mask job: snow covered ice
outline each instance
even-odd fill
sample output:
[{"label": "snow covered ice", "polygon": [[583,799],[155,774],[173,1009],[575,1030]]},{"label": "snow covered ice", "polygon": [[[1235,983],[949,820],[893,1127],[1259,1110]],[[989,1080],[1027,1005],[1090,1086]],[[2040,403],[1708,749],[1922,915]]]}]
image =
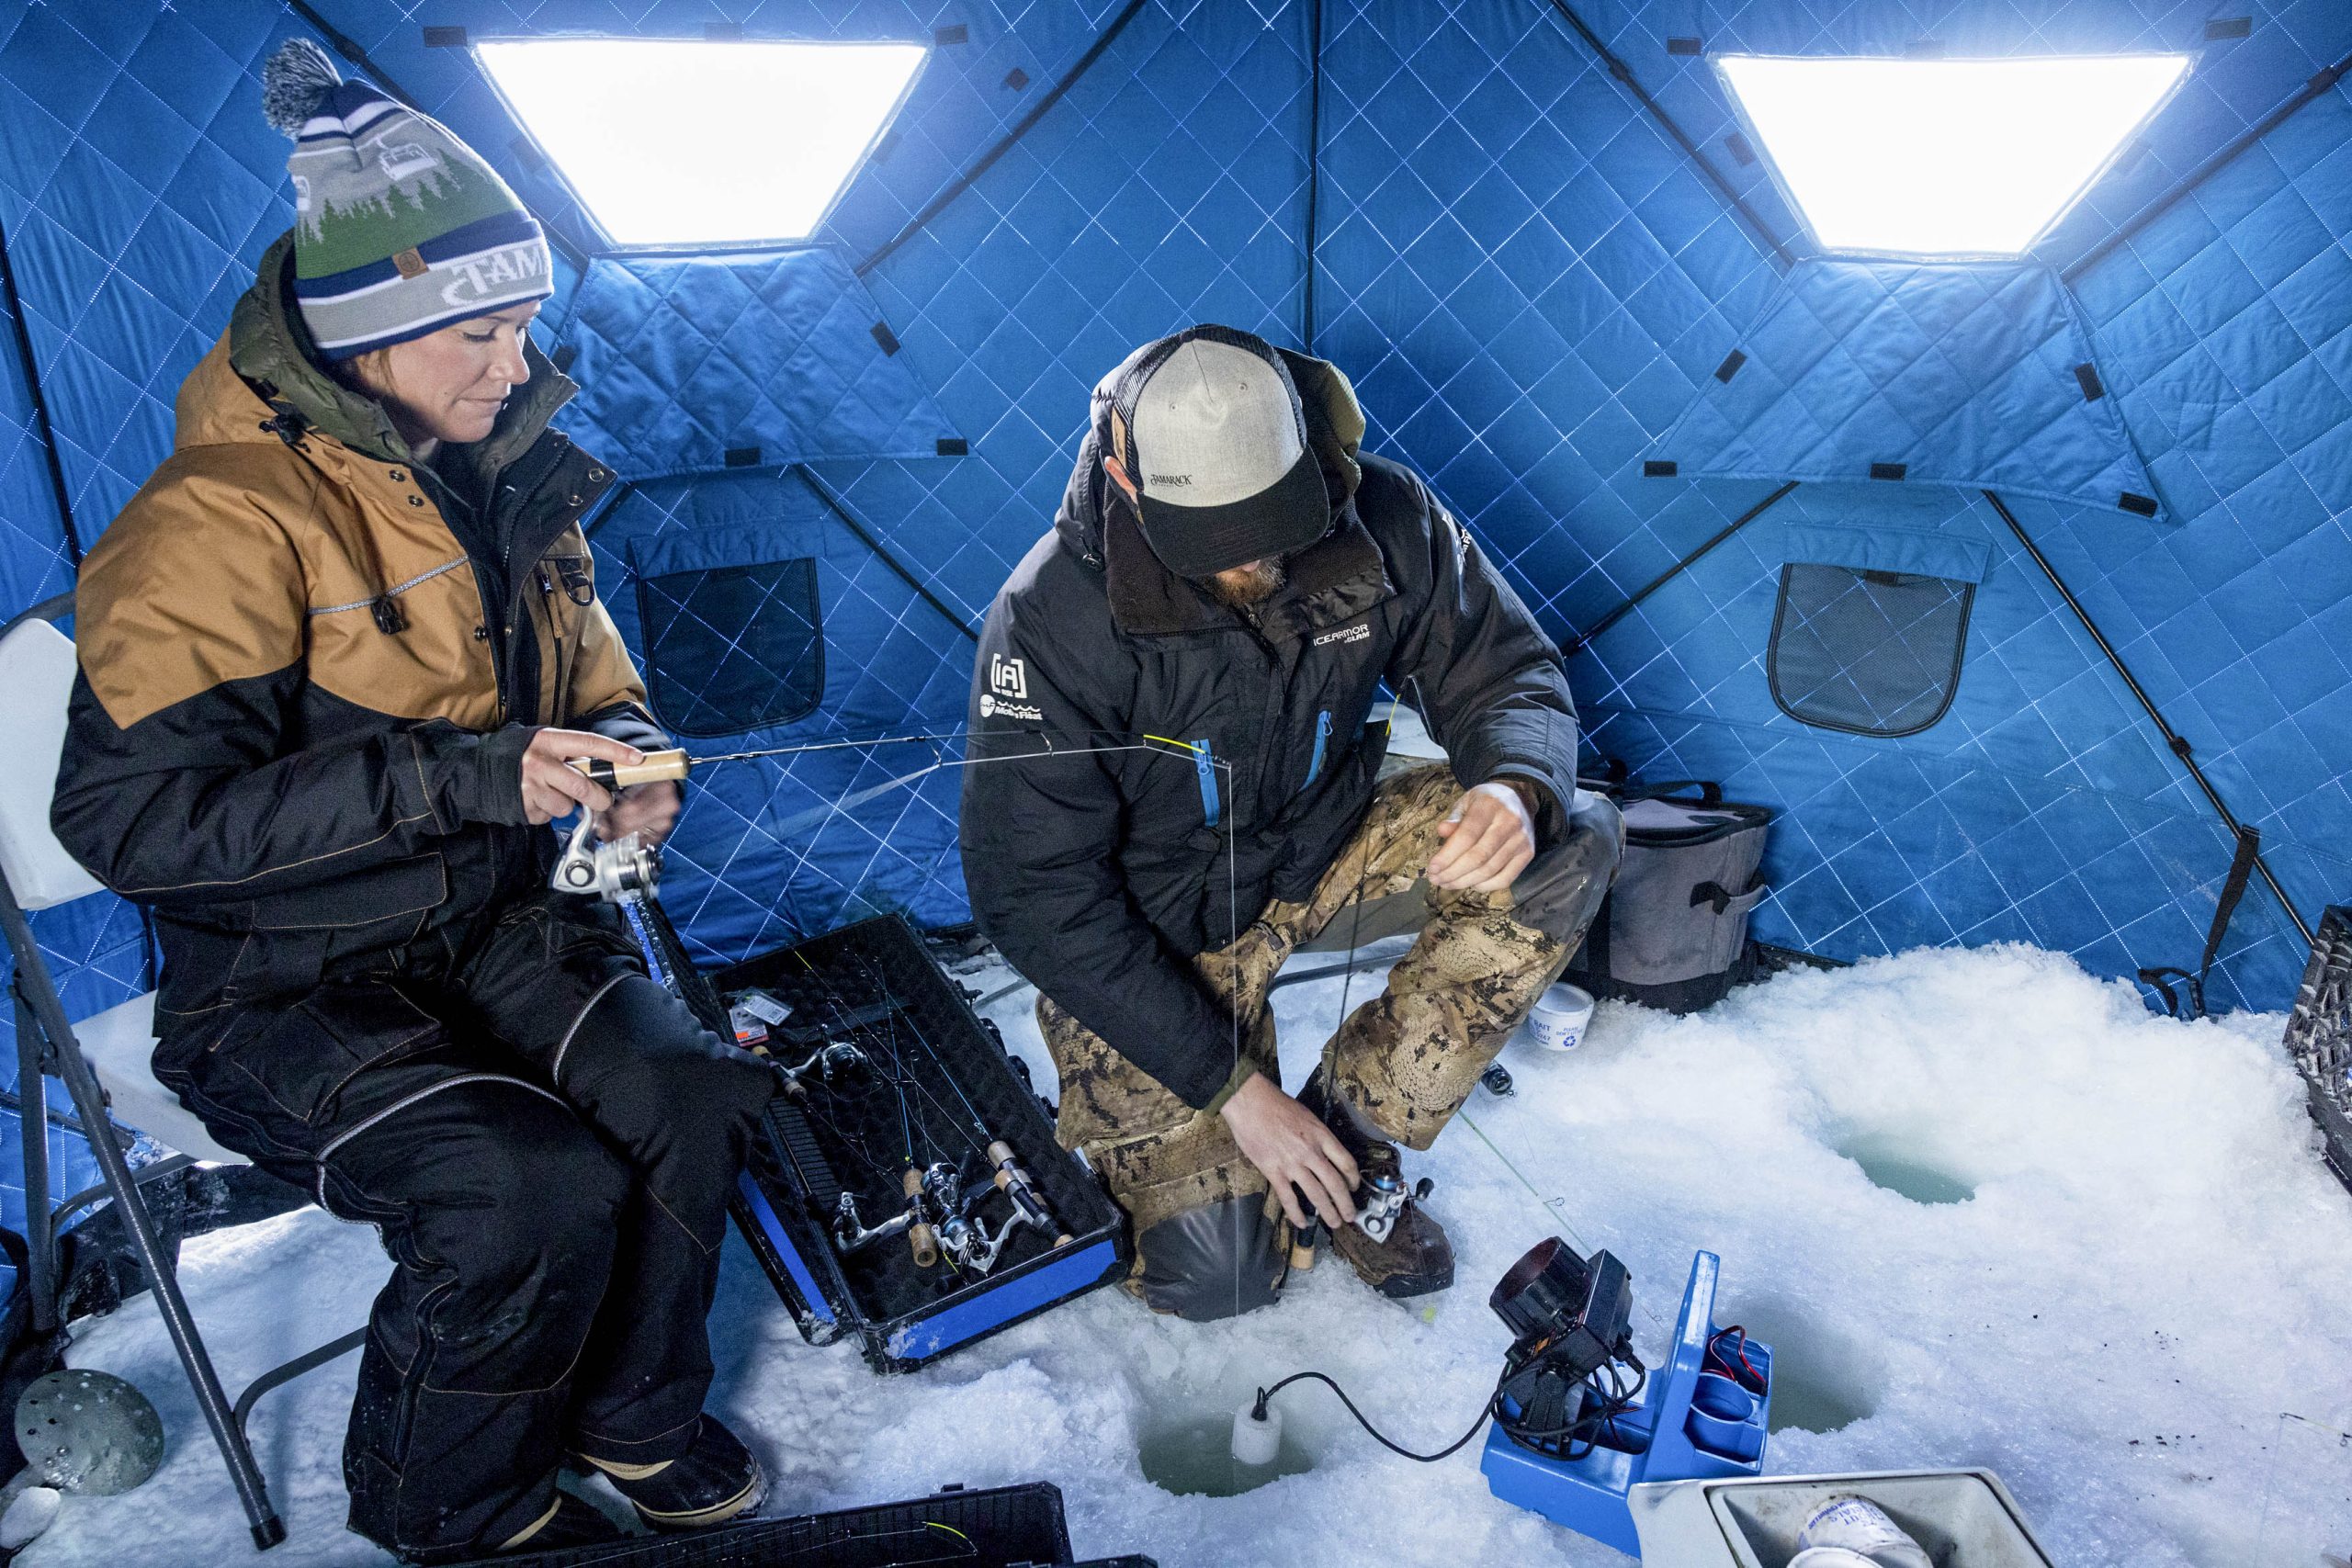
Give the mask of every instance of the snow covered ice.
[{"label": "snow covered ice", "polygon": [[[1484,1303],[1495,1278],[1545,1234],[1614,1251],[1634,1270],[1638,1349],[1656,1364],[1695,1248],[1724,1258],[1721,1311],[1777,1348],[1776,1416],[1812,1424],[1776,1431],[1767,1459],[1776,1473],[1973,1464],[1998,1472],[2066,1568],[2314,1568],[2352,1548],[2352,1201],[2319,1164],[2276,1014],[2187,1024],[2152,1016],[2127,985],[2092,980],[2061,955],[1999,947],[1913,953],[1838,972],[1788,974],[1687,1020],[1607,1003],[1574,1054],[1507,1050],[1516,1097],[1478,1093],[1430,1156],[1408,1157],[1460,1248],[1459,1284],[1427,1311],[1374,1299],[1329,1258],[1272,1310],[1217,1325],[1156,1318],[1107,1288],[905,1377],[876,1378],[848,1347],[806,1347],[746,1252],[733,1247],[714,1320],[717,1401],[776,1475],[775,1508],[800,1512],[1042,1478],[1062,1487],[1080,1555],[1142,1551],[1167,1564],[1611,1564],[1627,1559],[1490,1497],[1471,1448],[1435,1466],[1396,1459],[1354,1427],[1324,1390],[1295,1386],[1279,1397],[1315,1467],[1239,1497],[1174,1496],[1146,1481],[1136,1455],[1149,1434],[1238,1404],[1253,1388],[1302,1367],[1328,1371],[1401,1443],[1433,1450],[1462,1433],[1492,1384],[1508,1336]],[[266,1559],[254,1559],[226,1479],[147,1299],[82,1327],[69,1360],[130,1377],[163,1412],[172,1450],[157,1478],[127,1496],[70,1499],[25,1564],[360,1563],[382,1559],[342,1527],[341,1438],[356,1357],[268,1396],[253,1420],[257,1453],[293,1533]],[[228,1386],[357,1325],[388,1270],[372,1234],[311,1211],[191,1242],[181,1275]],[[1276,992],[1287,1082],[1295,1089],[1334,1022],[1340,982],[1322,978]],[[1054,1079],[1020,991],[989,1008],[1044,1087]],[[991,991],[1010,979],[992,967],[959,978]]]}]

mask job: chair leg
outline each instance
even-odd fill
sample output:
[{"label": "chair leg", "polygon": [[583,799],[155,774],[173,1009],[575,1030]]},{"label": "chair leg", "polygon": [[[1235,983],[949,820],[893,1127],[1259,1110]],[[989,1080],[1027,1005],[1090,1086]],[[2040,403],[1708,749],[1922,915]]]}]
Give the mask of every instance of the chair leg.
[{"label": "chair leg", "polygon": [[245,1511],[255,1547],[264,1551],[286,1540],[286,1528],[269,1501],[266,1487],[177,1285],[173,1261],[162,1247],[138,1187],[119,1145],[110,1135],[103,1091],[79,1049],[23,914],[4,884],[0,882],[0,923],[17,957],[18,994],[52,1047],[55,1067],[89,1134],[90,1145],[130,1234],[168,1333]]},{"label": "chair leg", "polygon": [[47,1336],[58,1327],[58,1286],[48,1150],[44,1038],[18,984],[11,987],[15,1006],[23,1174],[27,1210],[26,1236],[31,1327],[37,1335]]}]

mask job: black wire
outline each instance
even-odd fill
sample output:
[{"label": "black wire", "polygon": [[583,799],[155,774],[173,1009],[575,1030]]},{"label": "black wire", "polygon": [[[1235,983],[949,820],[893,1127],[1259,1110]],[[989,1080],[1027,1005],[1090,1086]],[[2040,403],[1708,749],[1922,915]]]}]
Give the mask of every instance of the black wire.
[{"label": "black wire", "polygon": [[1456,1452],[1476,1437],[1495,1412],[1495,1405],[1510,1373],[1508,1367],[1483,1405],[1475,1424],[1451,1445],[1434,1453],[1423,1454],[1406,1449],[1383,1434],[1370,1422],[1337,1382],[1320,1371],[1310,1371],[1294,1373],[1258,1392],[1256,1408],[1261,1412],[1272,1396],[1295,1382],[1306,1381],[1318,1382],[1328,1386],[1359,1425],[1379,1443],[1402,1457],[1423,1463],[1438,1462]]}]

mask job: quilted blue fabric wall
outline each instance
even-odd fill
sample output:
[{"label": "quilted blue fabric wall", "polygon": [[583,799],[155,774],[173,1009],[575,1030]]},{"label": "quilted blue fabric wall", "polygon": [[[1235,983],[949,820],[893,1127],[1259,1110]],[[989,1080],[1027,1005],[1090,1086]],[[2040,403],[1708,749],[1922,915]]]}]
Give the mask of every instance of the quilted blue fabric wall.
[{"label": "quilted blue fabric wall", "polygon": [[[827,662],[815,713],[720,742],[724,749],[908,733],[946,739],[823,750],[705,774],[674,841],[670,904],[703,956],[728,959],[880,908],[942,923],[965,914],[952,815],[971,626],[1052,511],[1095,378],[1136,342],[1201,319],[1231,321],[1337,359],[1357,381],[1377,447],[1427,472],[1557,635],[1570,637],[1777,488],[1773,479],[1642,473],[1811,248],[1724,105],[1702,51],[1990,53],[2180,48],[2199,56],[2190,85],[2033,256],[2104,377],[2101,463],[2143,466],[2162,514],[2004,492],[2243,817],[2305,913],[2350,892],[2352,621],[2352,103],[2332,87],[2117,247],[2107,238],[2352,45],[2352,8],[2313,3],[2256,15],[2246,38],[2206,39],[2207,8],[2131,0],[1577,1],[1572,9],[1696,146],[1702,168],[1547,0],[763,0],[726,10],[699,0],[619,6],[594,0],[208,0],[200,17],[154,0],[0,2],[0,221],[22,307],[14,316],[56,432],[44,448],[15,343],[0,357],[0,608],[11,612],[70,584],[74,532],[91,540],[168,447],[172,390],[220,328],[261,248],[286,224],[282,141],[260,121],[256,64],[278,39],[314,24],[496,161],[559,238],[561,317],[598,244],[594,225],[530,151],[460,49],[428,45],[425,25],[486,36],[558,31],[916,38],[937,47],[895,130],[814,239],[861,281],[906,378],[967,448],[957,457],[847,456],[646,481],[596,524],[601,585],[634,638],[637,566],[701,531],[813,565]],[[1759,935],[1840,958],[1926,942],[2036,940],[2109,974],[2195,957],[2231,846],[2137,707],[1982,497],[1958,485],[1807,482],[1598,638],[1571,666],[1594,748],[1654,773],[1710,776],[1782,810]],[[1899,741],[1809,728],[1772,705],[1765,661],[1780,568],[1819,529],[1948,534],[1984,552],[1956,701],[1939,725]],[[78,1011],[129,995],[145,962],[135,918],[103,900],[41,919]],[[2257,889],[2231,929],[2216,998],[2280,1006],[2302,956],[2287,921]],[[1110,31],[1091,66],[966,189],[956,185]]]}]

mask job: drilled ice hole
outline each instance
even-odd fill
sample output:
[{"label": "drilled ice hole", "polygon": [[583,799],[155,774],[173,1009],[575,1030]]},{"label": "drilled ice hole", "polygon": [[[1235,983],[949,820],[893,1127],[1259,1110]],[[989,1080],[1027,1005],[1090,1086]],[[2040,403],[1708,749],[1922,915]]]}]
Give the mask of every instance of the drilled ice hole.
[{"label": "drilled ice hole", "polygon": [[1303,1473],[1314,1466],[1317,1452],[1308,1446],[1314,1434],[1303,1434],[1295,1423],[1286,1424],[1273,1464],[1262,1467],[1243,1465],[1232,1454],[1234,1404],[1242,1401],[1230,1404],[1172,1401],[1153,1409],[1144,1420],[1137,1455],[1146,1478],[1164,1491],[1180,1495],[1234,1496],[1283,1476]]},{"label": "drilled ice hole", "polygon": [[1807,1309],[1781,1297],[1768,1297],[1717,1304],[1716,1321],[1739,1323],[1752,1338],[1771,1348],[1770,1431],[1794,1428],[1820,1434],[1835,1432],[1874,1414],[1885,1379],[1885,1367],[1878,1350],[1858,1334],[1823,1321]]},{"label": "drilled ice hole", "polygon": [[1855,1132],[1831,1142],[1832,1150],[1857,1165],[1871,1184],[1925,1206],[1966,1203],[1976,1195],[1973,1182],[1945,1168],[1906,1137],[1878,1132]]}]

